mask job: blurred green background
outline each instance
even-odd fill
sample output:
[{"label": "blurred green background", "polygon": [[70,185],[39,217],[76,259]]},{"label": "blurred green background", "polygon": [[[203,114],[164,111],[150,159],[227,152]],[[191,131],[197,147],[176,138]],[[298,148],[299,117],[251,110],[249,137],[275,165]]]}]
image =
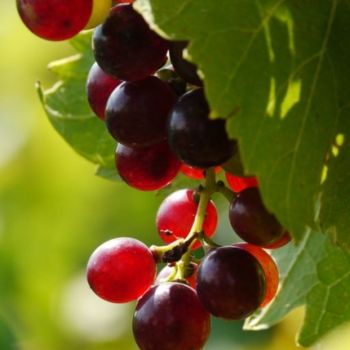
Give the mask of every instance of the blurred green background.
[{"label": "blurred green background", "polygon": [[[132,337],[131,322],[134,304],[116,305],[99,300],[90,290],[85,280],[85,265],[90,254],[103,241],[118,236],[130,236],[141,239],[148,244],[159,244],[154,221],[157,208],[162,198],[152,193],[142,193],[131,189],[123,184],[109,182],[94,176],[94,166],[76,154],[51,127],[41,107],[34,88],[35,81],[40,79],[47,88],[54,82],[54,77],[45,69],[48,62],[71,54],[72,50],[67,43],[51,43],[35,37],[22,25],[16,11],[15,2],[1,1],[0,6],[0,48],[1,52],[0,83],[0,350],[18,349],[25,350],[72,350],[77,349],[122,350],[137,349]],[[215,320],[211,336],[205,350],[264,350],[295,349],[294,338],[302,318],[302,310],[298,310],[272,330],[261,332],[241,332],[241,323]],[[326,343],[317,345],[317,349],[347,349],[336,335]],[[220,228],[220,237],[224,237],[226,224],[223,216]]]}]

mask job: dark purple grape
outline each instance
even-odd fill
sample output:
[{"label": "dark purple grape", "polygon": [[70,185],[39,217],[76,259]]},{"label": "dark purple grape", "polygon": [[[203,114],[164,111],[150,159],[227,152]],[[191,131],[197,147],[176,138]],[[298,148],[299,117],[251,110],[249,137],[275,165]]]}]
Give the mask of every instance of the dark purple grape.
[{"label": "dark purple grape", "polygon": [[180,162],[171,150],[166,142],[162,142],[149,147],[135,149],[119,144],[118,145],[116,151],[116,165],[118,173],[129,186],[145,191],[157,190],[166,186],[174,179],[179,171],[181,164]]},{"label": "dark purple grape", "polygon": [[103,120],[105,119],[105,110],[108,98],[116,87],[122,82],[108,75],[99,67],[97,63],[94,63],[91,68],[88,75],[86,88],[88,101],[92,109],[99,118]]},{"label": "dark purple grape", "polygon": [[170,114],[168,128],[168,137],[170,146],[182,161],[187,164],[194,167],[205,168],[219,165],[229,159],[233,154],[235,147],[235,142],[228,138],[225,128],[225,121],[221,119],[217,119],[213,120],[209,119],[209,108],[202,89],[196,89],[183,95],[175,104]]},{"label": "dark purple grape", "polygon": [[171,62],[175,70],[179,75],[181,77],[187,82],[194,85],[198,86],[202,86],[203,84],[197,73],[197,66],[183,58],[183,50],[187,47],[188,43],[187,41],[176,41],[170,43],[169,53]]},{"label": "dark purple grape", "polygon": [[17,0],[17,10],[23,22],[27,27],[31,31],[36,35],[45,39],[55,41],[68,39],[74,36],[85,27],[88,22],[92,12],[93,4],[93,0]]},{"label": "dark purple grape", "polygon": [[176,100],[176,96],[169,86],[156,77],[152,76],[139,81],[131,82],[124,82],[115,89],[108,100],[106,110],[106,124],[109,131],[114,138],[119,142],[127,146],[134,147],[145,147],[159,142],[165,140],[167,135],[166,131],[167,119],[168,115]]},{"label": "dark purple grape", "polygon": [[239,193],[231,203],[229,211],[229,217],[231,225],[236,233],[246,242],[260,246],[266,246],[271,245],[280,240],[285,233],[285,229],[281,225],[273,214],[269,212],[264,205],[258,188],[254,187],[246,189]]},{"label": "dark purple grape", "polygon": [[133,330],[135,339],[141,350],[201,350],[209,334],[210,328],[210,318],[209,314],[203,307],[199,301],[195,290],[185,284],[171,282],[152,287],[138,301],[133,321]]},{"label": "dark purple grape", "polygon": [[99,25],[95,30],[93,37],[93,48],[96,61],[103,70],[108,74],[122,80],[133,81],[143,79],[152,74],[164,64],[166,60],[166,54],[169,46],[168,42],[160,37],[154,32],[149,27],[140,14],[139,14],[128,4],[121,4],[112,8],[111,12],[103,24]]},{"label": "dark purple grape", "polygon": [[247,317],[259,307],[265,296],[265,278],[263,270],[256,258],[248,252],[240,248],[229,246],[225,246],[216,249],[210,252],[202,261],[199,267],[197,277],[197,291],[199,299],[207,310],[215,316],[227,319],[237,320]]}]

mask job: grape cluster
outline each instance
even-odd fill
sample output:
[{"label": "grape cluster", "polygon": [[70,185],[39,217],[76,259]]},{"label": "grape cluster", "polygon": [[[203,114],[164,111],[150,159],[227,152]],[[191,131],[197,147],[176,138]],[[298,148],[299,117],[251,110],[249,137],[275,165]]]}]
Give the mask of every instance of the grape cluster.
[{"label": "grape cluster", "polygon": [[[145,191],[159,190],[170,184],[180,172],[189,177],[204,182],[197,187],[178,190],[166,197],[160,206],[156,218],[156,228],[165,245],[148,247],[137,239],[125,237],[115,238],[100,245],[92,254],[87,265],[87,280],[93,291],[104,300],[115,303],[137,301],[133,322],[133,332],[140,349],[183,350],[202,349],[209,334],[211,316],[232,320],[243,319],[270,302],[278,290],[278,271],[274,260],[265,249],[275,249],[289,242],[289,234],[266,208],[260,195],[257,178],[235,176],[228,165],[237,156],[238,144],[227,136],[224,119],[209,119],[210,112],[202,82],[195,65],[184,58],[188,42],[171,42],[162,38],[152,31],[142,17],[132,8],[131,1],[113,6],[108,1],[108,13],[94,31],[92,47],[95,59],[87,78],[87,98],[92,110],[105,124],[108,131],[117,142],[116,153],[116,168],[121,178],[131,187]],[[49,40],[61,40],[71,37],[92,22],[91,17],[94,12],[95,2],[91,0],[45,0],[17,0],[18,11],[25,24],[36,34]],[[229,220],[234,231],[245,242],[220,247],[213,240],[219,216],[211,196],[217,191],[229,200]],[[226,168],[226,181],[216,181],[216,174]],[[50,17],[50,6],[56,6],[55,18]],[[165,265],[157,276],[157,264]],[[81,14],[78,18],[72,15],[73,9]]]}]

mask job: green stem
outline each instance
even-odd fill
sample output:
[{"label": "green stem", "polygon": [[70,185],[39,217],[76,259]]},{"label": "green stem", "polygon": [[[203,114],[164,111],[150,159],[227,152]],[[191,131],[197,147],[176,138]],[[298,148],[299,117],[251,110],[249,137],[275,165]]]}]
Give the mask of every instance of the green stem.
[{"label": "green stem", "polygon": [[188,235],[185,240],[190,240],[191,242],[186,253],[182,256],[181,260],[177,263],[178,269],[178,275],[180,279],[184,279],[186,270],[191,261],[192,252],[191,247],[199,238],[203,236],[203,226],[205,218],[207,205],[213,193],[217,191],[216,180],[215,173],[213,168],[209,168],[206,172],[204,186],[199,189],[199,201],[194,221],[190,231]]},{"label": "green stem", "polygon": [[217,184],[217,188],[216,186],[217,192],[221,193],[230,203],[231,203],[235,196],[234,192],[232,191],[227,187],[225,185],[222,181],[219,181]]}]

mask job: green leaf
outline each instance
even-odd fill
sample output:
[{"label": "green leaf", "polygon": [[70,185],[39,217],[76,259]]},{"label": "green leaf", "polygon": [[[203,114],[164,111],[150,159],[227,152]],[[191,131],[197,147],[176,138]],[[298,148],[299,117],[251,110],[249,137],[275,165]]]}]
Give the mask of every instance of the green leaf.
[{"label": "green leaf", "polygon": [[[137,0],[136,7],[154,28],[171,39],[189,39],[188,57],[196,63],[205,83],[205,89],[214,117],[229,118],[228,129],[231,136],[239,140],[242,159],[247,173],[258,175],[265,203],[278,217],[284,226],[288,228],[296,241],[301,240],[307,227],[316,227],[321,224],[325,231],[332,222],[323,220],[325,215],[319,216],[320,222],[315,222],[316,203],[321,193],[322,205],[329,202],[327,195],[335,193],[325,188],[328,184],[321,185],[324,164],[343,120],[350,119],[347,107],[350,85],[349,81],[350,67],[346,62],[350,54],[350,28],[347,24],[350,19],[349,1],[335,0],[322,1],[310,0],[301,3],[290,0],[248,1],[230,0],[222,1],[219,6],[211,0]],[[350,201],[332,204],[332,220],[336,226],[339,222],[337,207],[346,206],[344,210],[350,211]],[[345,229],[347,225],[338,226],[338,238],[350,242]],[[349,134],[349,124],[341,128],[346,140]],[[329,174],[333,171],[334,163],[329,163]]]},{"label": "green leaf", "polygon": [[282,320],[284,316],[294,308],[301,305],[306,304],[306,313],[304,323],[298,338],[299,345],[310,346],[321,337],[338,325],[350,320],[350,307],[348,301],[349,297],[348,292],[350,288],[350,254],[334,246],[327,237],[309,231],[298,247],[292,245],[276,252],[275,256],[278,262],[281,277],[280,292],[272,302],[258,313],[246,320],[245,329],[256,330],[268,328]]},{"label": "green leaf", "polygon": [[281,291],[273,303],[247,323],[247,327],[257,329],[270,326],[280,320],[295,306],[306,304],[306,319],[298,341],[303,345],[310,345],[331,329],[348,319],[350,315],[346,307],[340,311],[341,305],[349,303],[349,283],[347,275],[349,254],[334,246],[323,232],[328,234],[340,245],[349,249],[350,205],[350,157],[348,143],[350,132],[349,98],[350,94],[350,40],[350,0],[309,0],[301,2],[290,0],[264,0],[256,1],[222,0],[219,5],[211,0],[137,0],[135,6],[155,30],[172,40],[190,40],[186,57],[196,63],[203,80],[213,118],[220,117],[228,119],[227,128],[230,136],[239,140],[241,156],[246,173],[258,176],[265,204],[273,211],[299,244],[282,250],[278,253],[282,274]]},{"label": "green leaf", "polygon": [[[105,124],[94,115],[89,106],[87,101],[85,89],[87,75],[90,68],[94,61],[92,56],[91,45],[91,32],[84,32],[71,41],[72,45],[78,51],[77,55],[53,62],[49,65],[49,69],[55,73],[59,80],[54,86],[44,91],[39,82],[37,86],[39,95],[45,110],[51,123],[58,132],[77,152],[90,161],[95,163],[105,170],[96,172],[101,176],[109,178],[117,176],[114,164],[114,154],[116,142],[112,138],[106,130]],[[109,170],[107,175],[106,169]]]}]

